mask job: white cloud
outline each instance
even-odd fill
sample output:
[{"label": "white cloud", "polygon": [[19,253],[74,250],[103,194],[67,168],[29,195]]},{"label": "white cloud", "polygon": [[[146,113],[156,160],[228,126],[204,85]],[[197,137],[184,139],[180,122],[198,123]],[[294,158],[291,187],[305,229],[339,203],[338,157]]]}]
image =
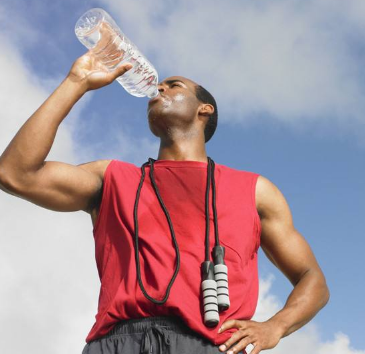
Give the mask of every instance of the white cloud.
[{"label": "white cloud", "polygon": [[[316,354],[365,354],[365,350],[357,350],[351,347],[349,338],[346,334],[339,332],[334,334],[334,339],[330,341],[323,341],[320,337],[320,329],[316,323],[313,320],[303,327],[290,335],[281,339],[278,345],[269,351],[274,354],[285,354],[293,352],[300,354],[305,354],[309,353]],[[252,319],[256,321],[264,321],[268,319],[284,307],[282,303],[271,291],[271,287],[275,279],[275,277],[271,274],[265,279],[260,279],[260,288],[258,305],[255,314]]]},{"label": "white cloud", "polygon": [[[42,81],[27,68],[26,63],[15,46],[11,43],[6,35],[0,32],[0,40],[2,44],[2,51],[0,57],[0,104],[2,109],[0,121],[1,122],[0,137],[0,150],[3,151],[15,135],[18,130],[51,93],[61,81],[60,77],[53,80]],[[57,143],[53,147],[47,159],[49,160],[56,159],[73,163],[73,156],[70,130],[74,127],[77,116],[85,103],[90,98],[87,97],[79,102],[70,115],[62,123],[59,128],[56,138]]]},{"label": "white cloud", "polygon": [[[8,38],[13,43],[27,45],[32,45],[37,39],[39,35],[37,29],[29,24],[27,16],[24,16],[24,12],[20,11],[19,7],[16,6],[15,0],[12,4],[8,4],[5,2],[0,3],[0,31],[2,34],[6,33]],[[24,9],[24,4],[21,8]]]},{"label": "white cloud", "polygon": [[271,273],[266,279],[260,279],[259,286],[259,298],[257,307],[254,315],[252,319],[256,321],[264,321],[271,317],[281,309],[283,305],[276,296],[270,293],[270,289],[275,278]]},{"label": "white cloud", "polygon": [[207,87],[217,99],[224,115],[219,116],[222,121],[243,123],[263,113],[278,121],[292,125],[297,129],[319,128],[317,122],[325,123],[324,129],[335,127],[357,134],[364,133],[365,89],[364,55],[357,49],[364,46],[365,27],[363,21],[365,10],[363,0],[354,0],[349,3],[338,0],[314,1],[230,1],[227,7],[227,2],[211,0],[175,2],[167,1],[150,2],[146,0],[126,1],[104,0],[104,4],[108,7],[125,33],[134,41],[141,50],[154,58],[157,69],[168,76],[177,74],[189,77]]},{"label": "white cloud", "polygon": [[139,166],[146,162],[148,157],[157,158],[159,146],[159,141],[153,140],[149,138],[142,137],[136,138],[132,138],[131,130],[126,126],[124,126],[122,131],[120,128],[118,131],[118,136],[116,148],[121,152],[121,158],[122,160],[131,162]]},{"label": "white cloud", "polygon": [[350,341],[348,336],[342,333],[335,333],[335,338],[333,342],[329,342],[323,343],[322,344],[318,350],[319,354],[342,354],[346,353],[357,354],[364,354],[365,350],[357,350],[351,347],[350,345]]},{"label": "white cloud", "polygon": [[[113,135],[107,145],[103,142],[86,146],[87,145],[81,145],[76,141],[74,142],[79,161],[90,161],[90,159],[109,159],[114,158],[136,164],[138,166],[140,166],[147,161],[148,157],[157,158],[159,146],[159,141],[157,138],[141,136],[137,132],[133,131],[131,127],[123,121],[114,120],[113,125]],[[83,131],[94,127],[88,124],[91,120],[100,121],[101,118],[97,112],[86,122],[78,122],[78,130]]]}]

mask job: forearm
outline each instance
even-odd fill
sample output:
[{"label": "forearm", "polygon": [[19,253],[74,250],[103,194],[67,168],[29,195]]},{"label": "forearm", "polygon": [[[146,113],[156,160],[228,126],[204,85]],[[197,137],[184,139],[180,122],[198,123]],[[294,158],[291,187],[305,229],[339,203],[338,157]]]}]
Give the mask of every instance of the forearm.
[{"label": "forearm", "polygon": [[8,178],[20,179],[27,175],[39,169],[48,155],[53,143],[59,126],[77,101],[81,98],[85,91],[81,86],[71,80],[67,77],[49,97],[27,121],[23,125],[9,144],[3,153],[0,158],[0,173]]},{"label": "forearm", "polygon": [[329,298],[329,291],[323,275],[321,271],[308,271],[295,286],[292,292],[291,292],[283,309],[267,321],[272,322],[282,330],[282,338],[292,333],[300,328],[310,321],[326,304]]}]

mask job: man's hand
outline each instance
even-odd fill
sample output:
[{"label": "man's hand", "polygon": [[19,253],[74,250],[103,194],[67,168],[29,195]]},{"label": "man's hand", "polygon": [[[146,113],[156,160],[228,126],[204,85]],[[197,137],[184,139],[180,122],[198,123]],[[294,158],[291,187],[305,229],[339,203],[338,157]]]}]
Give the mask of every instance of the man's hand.
[{"label": "man's hand", "polygon": [[122,75],[134,66],[130,63],[125,63],[121,65],[114,70],[110,72],[107,67],[94,55],[92,51],[89,51],[77,59],[74,63],[68,75],[68,79],[82,86],[84,91],[94,90],[102,87],[112,83],[115,79]]},{"label": "man's hand", "polygon": [[281,328],[269,320],[264,322],[258,322],[250,320],[238,320],[230,319],[223,323],[219,332],[220,333],[230,328],[238,328],[238,330],[231,336],[232,337],[218,348],[222,351],[228,350],[228,354],[237,353],[246,348],[251,343],[254,347],[250,354],[257,354],[262,350],[274,348],[278,343],[282,337],[282,332]]}]

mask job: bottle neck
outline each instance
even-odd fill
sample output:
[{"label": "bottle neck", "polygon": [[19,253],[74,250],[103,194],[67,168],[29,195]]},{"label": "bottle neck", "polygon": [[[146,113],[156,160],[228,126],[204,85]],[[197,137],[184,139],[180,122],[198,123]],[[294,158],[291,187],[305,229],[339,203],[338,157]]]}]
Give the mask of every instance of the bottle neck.
[{"label": "bottle neck", "polygon": [[151,92],[152,93],[148,93],[147,96],[148,97],[152,99],[153,98],[157,97],[159,94],[159,90],[158,92],[157,86],[154,85],[152,90],[152,86],[150,90]]}]

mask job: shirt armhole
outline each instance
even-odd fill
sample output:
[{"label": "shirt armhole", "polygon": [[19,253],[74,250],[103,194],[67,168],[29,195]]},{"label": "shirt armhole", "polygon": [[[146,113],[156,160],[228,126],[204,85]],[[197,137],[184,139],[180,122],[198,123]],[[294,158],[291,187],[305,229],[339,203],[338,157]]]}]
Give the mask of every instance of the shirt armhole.
[{"label": "shirt armhole", "polygon": [[100,220],[104,218],[103,213],[104,215],[104,210],[106,202],[109,198],[110,192],[110,184],[111,166],[115,160],[111,160],[107,167],[106,167],[103,178],[103,184],[102,199],[100,205],[99,212],[96,220],[95,225],[93,228],[93,233],[95,234],[100,224]]},{"label": "shirt armhole", "polygon": [[261,174],[254,173],[252,180],[251,195],[252,203],[254,211],[254,221],[256,237],[256,241],[255,252],[257,252],[260,246],[261,240],[261,221],[256,206],[256,187],[258,178]]}]

